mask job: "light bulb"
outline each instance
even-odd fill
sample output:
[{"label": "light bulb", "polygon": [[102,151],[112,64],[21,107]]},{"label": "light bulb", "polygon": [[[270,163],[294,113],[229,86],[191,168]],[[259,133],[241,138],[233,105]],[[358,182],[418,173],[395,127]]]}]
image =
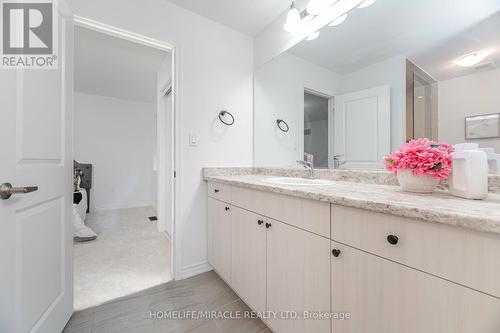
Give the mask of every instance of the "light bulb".
[{"label": "light bulb", "polygon": [[360,4],[357,8],[365,8],[371,6],[374,2],[375,4],[376,0],[366,0]]},{"label": "light bulb", "polygon": [[337,26],[343,23],[347,18],[347,14],[345,14],[341,16],[332,21],[329,25],[330,26]]},{"label": "light bulb", "polygon": [[317,31],[313,33],[306,38],[306,40],[311,41],[319,37],[320,33],[321,32]]},{"label": "light bulb", "polygon": [[307,6],[307,12],[312,15],[318,15],[338,1],[339,0],[310,0]]},{"label": "light bulb", "polygon": [[302,24],[300,12],[299,11],[292,3],[292,6],[288,12],[286,21],[284,25],[284,30],[288,32],[292,33],[296,32],[300,30]]},{"label": "light bulb", "polygon": [[485,51],[478,51],[460,57],[456,60],[453,62],[457,65],[461,67],[471,67],[479,63],[485,59],[489,54],[489,52]]}]

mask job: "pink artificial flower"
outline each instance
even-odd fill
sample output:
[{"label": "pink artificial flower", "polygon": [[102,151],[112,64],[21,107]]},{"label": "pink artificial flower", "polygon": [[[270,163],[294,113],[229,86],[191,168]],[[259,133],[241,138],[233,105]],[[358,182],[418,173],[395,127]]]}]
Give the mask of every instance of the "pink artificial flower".
[{"label": "pink artificial flower", "polygon": [[414,175],[429,175],[437,179],[446,179],[451,172],[452,166],[452,159],[451,154],[455,149],[448,144],[436,142],[425,138],[416,139],[401,145],[398,151],[393,152],[384,158],[384,162],[386,169],[396,174],[401,170],[411,169]]}]

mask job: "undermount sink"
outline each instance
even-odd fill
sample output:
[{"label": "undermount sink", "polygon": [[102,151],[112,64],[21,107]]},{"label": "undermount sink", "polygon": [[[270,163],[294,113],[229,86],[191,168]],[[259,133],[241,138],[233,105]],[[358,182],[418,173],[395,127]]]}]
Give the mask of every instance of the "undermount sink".
[{"label": "undermount sink", "polygon": [[271,177],[262,180],[263,182],[280,185],[284,185],[307,186],[317,186],[332,185],[333,181],[318,179],[295,178],[287,177]]}]

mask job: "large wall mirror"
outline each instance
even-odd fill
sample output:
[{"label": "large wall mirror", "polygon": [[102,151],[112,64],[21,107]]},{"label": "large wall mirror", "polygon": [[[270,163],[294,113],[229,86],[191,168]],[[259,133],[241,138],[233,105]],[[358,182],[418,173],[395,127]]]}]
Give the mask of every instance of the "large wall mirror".
[{"label": "large wall mirror", "polygon": [[[496,128],[491,117],[472,127],[475,134],[466,136],[466,118],[500,113],[500,41],[500,4],[496,1],[449,1],[421,0],[417,1],[379,0],[368,8],[352,10],[341,24],[323,27],[317,37],[304,40],[257,69],[254,76],[255,84],[255,166],[291,166],[306,156],[313,158],[315,168],[382,169],[382,158],[408,139],[424,137],[449,143],[478,142],[480,146],[494,148],[500,154],[500,138],[491,137],[492,128]],[[282,120],[287,127],[285,132],[277,120]],[[483,129],[486,135],[482,137],[478,131]]]}]

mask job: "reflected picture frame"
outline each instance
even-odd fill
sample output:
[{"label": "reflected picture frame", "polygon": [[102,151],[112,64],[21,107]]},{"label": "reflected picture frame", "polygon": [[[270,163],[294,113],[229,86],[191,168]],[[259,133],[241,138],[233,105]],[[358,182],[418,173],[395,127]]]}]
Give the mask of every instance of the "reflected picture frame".
[{"label": "reflected picture frame", "polygon": [[470,116],[465,117],[465,139],[469,140],[474,139],[500,138],[500,113],[494,113],[490,114],[486,114],[482,115]]}]

